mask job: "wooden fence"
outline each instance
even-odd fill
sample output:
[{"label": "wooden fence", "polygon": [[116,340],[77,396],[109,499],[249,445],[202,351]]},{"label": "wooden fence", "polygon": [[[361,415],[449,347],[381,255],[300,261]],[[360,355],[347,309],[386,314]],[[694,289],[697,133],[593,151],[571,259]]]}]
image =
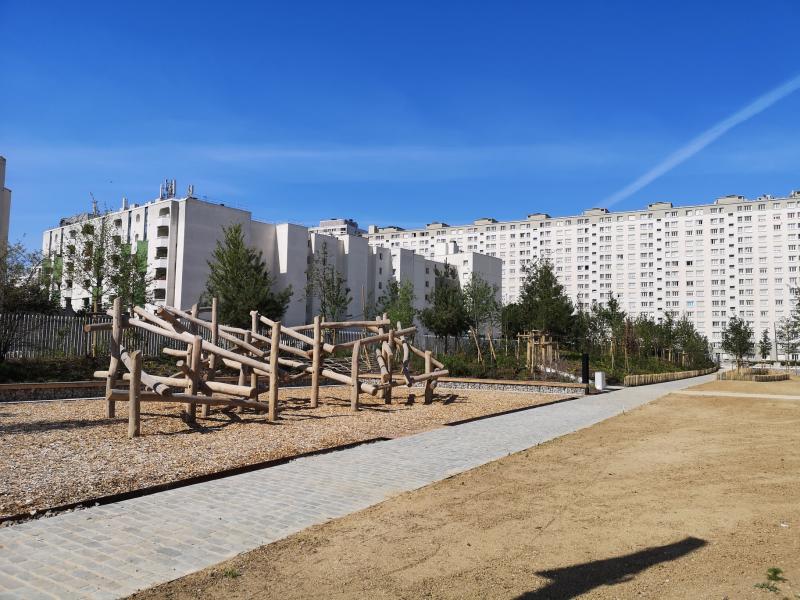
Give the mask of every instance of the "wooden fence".
[{"label": "wooden fence", "polygon": [[718,367],[713,367],[705,369],[665,373],[632,375],[625,376],[624,381],[624,386],[636,386],[660,383],[694,377],[710,374],[716,371]]}]

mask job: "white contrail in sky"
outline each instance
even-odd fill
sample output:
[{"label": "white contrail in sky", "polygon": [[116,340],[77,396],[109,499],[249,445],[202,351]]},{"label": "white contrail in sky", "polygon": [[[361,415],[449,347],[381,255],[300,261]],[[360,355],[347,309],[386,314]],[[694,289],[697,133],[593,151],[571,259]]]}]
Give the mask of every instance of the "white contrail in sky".
[{"label": "white contrail in sky", "polygon": [[626,186],[608,197],[603,201],[602,206],[609,207],[627,198],[696,154],[730,130],[736,126],[752,118],[787,96],[800,89],[800,74],[763,95],[737,112],[723,120],[693,139],[683,147],[671,154],[654,167]]}]

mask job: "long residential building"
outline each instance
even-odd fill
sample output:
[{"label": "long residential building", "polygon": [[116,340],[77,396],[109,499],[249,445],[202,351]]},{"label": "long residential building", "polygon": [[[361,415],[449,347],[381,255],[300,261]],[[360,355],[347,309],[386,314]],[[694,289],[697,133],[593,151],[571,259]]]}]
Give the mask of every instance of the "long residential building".
[{"label": "long residential building", "polygon": [[685,316],[719,349],[722,331],[731,315],[743,316],[759,335],[764,328],[772,332],[776,324],[791,314],[800,263],[800,191],[785,197],[762,196],[754,200],[736,195],[718,198],[713,203],[678,207],[669,202],[656,202],[641,210],[612,212],[602,208],[591,208],[576,216],[556,217],[541,213],[530,214],[523,220],[501,221],[486,217],[475,220],[472,224],[452,226],[438,221],[417,229],[369,226],[367,235],[371,246],[410,250],[431,258],[442,244],[451,244],[459,251],[480,253],[502,259],[502,295],[504,302],[515,302],[520,296],[526,263],[534,259],[549,259],[571,299],[582,307],[606,302],[612,293],[619,298],[625,311],[632,315],[646,314],[656,319]]},{"label": "long residential building", "polygon": [[149,272],[153,279],[153,298],[156,305],[171,305],[186,308],[199,300],[205,288],[209,272],[208,264],[217,241],[222,239],[224,227],[240,223],[247,244],[261,251],[268,268],[279,289],[292,288],[293,294],[283,321],[289,326],[309,322],[318,311],[317,300],[306,296],[307,272],[310,262],[324,253],[328,264],[333,264],[345,280],[352,298],[348,314],[355,319],[362,318],[365,308],[379,301],[392,280],[413,282],[416,308],[424,308],[435,288],[437,271],[442,271],[446,262],[453,265],[462,283],[474,272],[500,287],[502,262],[498,259],[469,252],[459,252],[442,244],[435,256],[424,257],[409,250],[370,245],[365,237],[348,233],[346,222],[344,231],[334,228],[328,231],[336,235],[315,232],[303,226],[289,223],[276,224],[254,220],[249,211],[201,200],[195,197],[191,186],[184,196],[178,197],[174,180],[163,183],[158,198],[142,204],[130,204],[124,198],[121,209],[101,215],[97,212],[61,219],[59,226],[44,231],[42,249],[61,284],[62,303],[76,310],[89,309],[90,299],[89,284],[70,276],[69,265],[77,259],[75,241],[84,222],[105,219],[120,243],[146,257]]}]

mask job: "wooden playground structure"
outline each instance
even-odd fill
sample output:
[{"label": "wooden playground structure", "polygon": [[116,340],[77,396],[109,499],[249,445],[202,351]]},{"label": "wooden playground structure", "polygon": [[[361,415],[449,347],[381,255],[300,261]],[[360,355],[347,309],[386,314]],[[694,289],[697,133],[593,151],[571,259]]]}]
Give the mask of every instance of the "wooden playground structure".
[{"label": "wooden playground structure", "polygon": [[[425,401],[430,403],[439,378],[448,374],[443,364],[426,351],[414,347],[408,339],[417,331],[415,327],[394,326],[385,315],[374,320],[327,322],[316,316],[312,324],[289,327],[251,311],[251,329],[245,329],[219,323],[216,297],[209,308],[201,310],[196,304],[188,311],[166,306],[150,311],[138,306],[133,308],[132,315],[123,314],[118,298],[109,312],[112,322],[85,325],[85,332],[111,331],[109,370],[94,372],[95,377],[106,379],[106,417],[115,417],[116,402],[128,401],[128,437],[141,435],[141,402],[180,403],[187,422],[196,421],[198,405],[201,417],[209,417],[210,407],[250,409],[265,414],[268,422],[277,422],[279,414],[278,391],[280,385],[310,376],[310,408],[318,407],[320,380],[325,379],[351,387],[351,410],[359,411],[359,394],[381,395],[386,403],[391,403],[393,387],[423,383]],[[148,331],[179,343],[180,348],[164,347],[163,354],[176,358],[176,373],[166,377],[144,372],[141,351],[131,351],[123,346],[123,330],[130,328]],[[371,347],[380,377],[377,384],[362,380],[362,363],[372,369]],[[364,335],[353,341],[335,343],[337,330],[363,329]],[[424,372],[417,375],[410,373],[411,354],[424,358]],[[239,372],[236,384],[218,380],[223,366]],[[263,403],[259,398],[259,377],[268,382],[268,400]],[[341,354],[350,352],[349,364],[343,368]],[[199,318],[200,312],[210,312],[210,321]],[[119,381],[128,381],[128,390],[117,387]]]}]

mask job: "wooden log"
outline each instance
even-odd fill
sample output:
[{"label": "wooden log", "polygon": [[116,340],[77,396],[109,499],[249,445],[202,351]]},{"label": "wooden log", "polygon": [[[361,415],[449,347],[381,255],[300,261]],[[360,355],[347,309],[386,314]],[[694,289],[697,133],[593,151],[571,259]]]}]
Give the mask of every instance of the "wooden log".
[{"label": "wooden log", "polygon": [[275,422],[278,417],[278,377],[275,375],[278,371],[278,363],[280,343],[280,336],[281,326],[280,322],[276,322],[272,327],[271,338],[272,342],[270,350],[270,371],[274,375],[270,377],[269,384],[268,409],[268,421]]},{"label": "wooden log", "polygon": [[[253,341],[255,336],[258,335],[258,313],[251,313],[251,332],[250,336],[251,338],[251,342]],[[250,386],[258,389],[258,374],[251,370],[250,377]]]},{"label": "wooden log", "polygon": [[141,307],[135,306],[133,309],[134,313],[140,318],[150,322],[166,330],[173,331],[179,333],[187,331],[180,323],[179,321],[167,313],[170,318],[164,319],[158,317],[150,313]]},{"label": "wooden log", "polygon": [[[211,314],[211,322],[210,335],[212,344],[217,345],[219,340],[218,306],[218,302],[216,296],[212,297],[210,310]],[[208,368],[206,378],[206,388],[214,390],[208,386],[216,377],[217,361],[217,356],[210,352],[208,360]],[[210,404],[201,404],[201,418],[208,418],[210,411]],[[252,393],[245,395],[249,398]]]},{"label": "wooden log", "polygon": [[376,348],[375,350],[376,358],[381,375],[381,382],[383,383],[388,382],[388,371],[381,349]]},{"label": "wooden log", "polygon": [[[140,402],[183,403],[190,401],[196,404],[203,404],[251,408],[259,412],[263,412],[267,410],[265,403],[249,400],[200,396],[189,396],[185,394],[176,394],[173,396],[167,397],[148,392],[140,392]],[[112,392],[112,397],[117,401],[129,401],[129,390],[115,389]]]},{"label": "wooden log", "polygon": [[[450,372],[447,370],[436,370],[431,372],[419,375],[415,375],[411,377],[412,382],[415,383],[426,381],[430,379],[447,376]],[[411,387],[411,385],[408,386]]]},{"label": "wooden log", "polygon": [[114,387],[115,382],[120,366],[120,357],[122,337],[122,322],[121,299],[116,297],[112,306],[112,331],[110,343],[110,359],[105,391],[106,401],[106,418],[115,418],[115,403],[110,397],[111,391]]},{"label": "wooden log", "polygon": [[162,353],[171,356],[181,358],[186,358],[187,350],[182,350],[166,347],[162,348]]},{"label": "wooden log", "polygon": [[[170,396],[172,392],[169,387],[160,382],[153,376],[142,370],[140,374],[140,379],[141,383],[152,390],[159,395]],[[120,359],[130,373],[134,368],[132,359],[129,353],[123,348],[120,349]]]},{"label": "wooden log", "polygon": [[311,408],[317,408],[319,395],[319,383],[322,347],[320,319],[319,315],[314,316],[314,323],[312,345],[312,354],[311,389],[310,404]]},{"label": "wooden log", "polygon": [[[200,385],[201,369],[202,338],[198,335],[194,335],[193,342],[191,348],[191,361],[190,363],[191,375],[188,379],[189,383],[187,387],[187,395],[192,396],[196,396]],[[187,402],[185,406],[188,422],[194,422],[196,418],[196,404],[192,402]],[[197,305],[194,305],[193,310],[196,310]]]},{"label": "wooden log", "polygon": [[[282,333],[297,340],[312,346],[314,342],[313,338],[300,333],[296,330],[299,328],[282,327]],[[335,349],[334,345],[327,343],[323,343],[322,347],[325,352],[332,353]],[[275,322],[261,315],[260,321],[268,326],[272,327]],[[313,324],[306,328],[313,329]]]},{"label": "wooden log", "polygon": [[352,382],[351,389],[351,410],[355,412],[359,410],[359,394],[360,390],[359,381],[359,358],[361,347],[360,340],[357,340],[353,350],[351,362],[351,378]]},{"label": "wooden log", "polygon": [[340,328],[351,328],[375,326],[382,326],[391,325],[391,322],[387,317],[380,320],[368,320],[335,322],[329,321],[323,322],[323,328],[331,329]]},{"label": "wooden log", "polygon": [[[426,356],[426,351],[421,350],[417,348],[411,344],[409,344],[409,348],[411,352],[424,359]],[[433,365],[438,368],[444,368],[444,364],[436,359],[435,357],[431,356],[431,361]]]},{"label": "wooden log", "polygon": [[400,337],[416,331],[416,327],[412,326],[404,329],[392,330],[389,333],[372,336],[368,336],[354,341],[341,343],[335,345],[335,350],[341,350],[354,347],[356,342],[360,342],[362,346],[382,342],[389,340],[392,347],[394,344],[393,340],[395,336]]},{"label": "wooden log", "polygon": [[[227,358],[222,357],[222,363],[227,366],[233,369],[241,369],[242,363],[238,362],[238,361]],[[270,376],[269,372],[259,369],[253,368],[253,371],[260,375],[269,377]]]},{"label": "wooden log", "polygon": [[[88,323],[83,325],[83,331],[86,333],[93,333],[99,331],[112,331],[113,327],[113,323]],[[123,324],[123,328],[128,325]]]},{"label": "wooden log", "polygon": [[[128,438],[139,437],[141,433],[140,414],[141,381],[142,367],[142,359],[141,352],[136,350],[131,357],[133,369],[130,371],[131,379],[128,392],[129,403],[128,410]],[[108,396],[113,396],[110,390]]]},{"label": "wooden log", "polygon": [[[279,344],[279,350],[307,359],[311,358],[311,351],[308,351],[285,344]],[[267,347],[271,347],[271,339],[261,334],[251,334],[252,339],[262,343]],[[282,328],[282,333],[286,333],[286,329]]]},{"label": "wooden log", "polygon": [[[268,364],[217,346],[203,339],[202,344],[203,349],[210,353],[214,353],[222,357],[241,363],[268,373],[270,368]],[[188,333],[180,334],[164,330],[144,321],[136,319],[131,319],[130,322],[135,327],[156,333],[175,340],[190,344],[193,342],[193,337]]]},{"label": "wooden log", "polygon": [[[433,380],[429,379],[425,381],[424,392],[424,402],[429,405],[433,399],[433,389],[431,384]],[[425,374],[433,373],[432,364],[432,352],[429,350],[425,352]]]}]

